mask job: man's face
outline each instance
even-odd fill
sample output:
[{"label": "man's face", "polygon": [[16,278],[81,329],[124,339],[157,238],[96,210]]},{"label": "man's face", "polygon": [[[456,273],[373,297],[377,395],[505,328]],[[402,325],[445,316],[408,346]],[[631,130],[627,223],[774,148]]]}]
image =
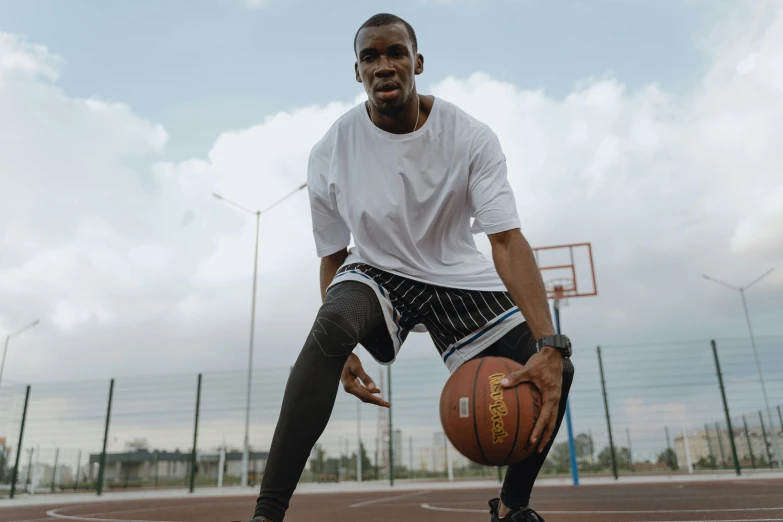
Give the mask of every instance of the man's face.
[{"label": "man's face", "polygon": [[370,101],[381,114],[394,115],[401,113],[412,93],[415,85],[415,75],[423,73],[423,57],[419,54],[414,54],[408,32],[402,24],[392,24],[387,26],[363,28],[357,36],[356,48],[358,56],[355,66],[356,80],[363,84]]}]

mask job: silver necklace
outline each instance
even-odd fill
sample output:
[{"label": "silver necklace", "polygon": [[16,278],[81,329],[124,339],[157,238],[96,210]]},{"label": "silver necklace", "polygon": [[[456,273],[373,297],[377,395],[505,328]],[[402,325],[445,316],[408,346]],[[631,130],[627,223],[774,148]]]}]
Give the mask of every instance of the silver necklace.
[{"label": "silver necklace", "polygon": [[[418,125],[420,114],[420,99],[417,93],[416,97],[417,101],[417,115],[415,123],[413,128],[411,132],[415,132]],[[367,102],[366,109],[367,107],[368,116],[369,114],[372,123],[375,124],[372,115],[369,104],[369,102]]]}]

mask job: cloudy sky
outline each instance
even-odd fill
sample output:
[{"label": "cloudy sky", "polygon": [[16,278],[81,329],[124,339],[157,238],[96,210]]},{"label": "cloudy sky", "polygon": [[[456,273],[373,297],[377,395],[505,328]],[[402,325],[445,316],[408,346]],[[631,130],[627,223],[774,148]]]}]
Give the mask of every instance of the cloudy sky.
[{"label": "cloudy sky", "polygon": [[[390,8],[386,1],[315,2],[311,0],[3,1],[0,22],[0,336],[40,318],[40,325],[12,340],[3,379],[13,383],[246,368],[255,220],[210,196],[215,191],[249,208],[263,208],[304,182],[308,151],[335,119],[365,97],[354,79],[352,41],[356,29],[368,16]],[[525,234],[534,246],[591,241],[600,295],[570,302],[563,314],[564,330],[575,340],[576,360],[595,357],[595,344],[615,345],[746,336],[747,329],[738,294],[700,278],[703,272],[741,286],[774,266],[777,270],[747,294],[755,330],[763,336],[783,333],[783,4],[760,1],[644,1],[402,0],[393,9],[416,28],[426,70],[418,79],[419,91],[452,101],[491,126],[503,144]],[[301,191],[261,218],[255,367],[266,368],[292,364],[319,307],[318,272],[306,194]],[[402,358],[435,357],[427,334],[415,334],[405,345]]]}]

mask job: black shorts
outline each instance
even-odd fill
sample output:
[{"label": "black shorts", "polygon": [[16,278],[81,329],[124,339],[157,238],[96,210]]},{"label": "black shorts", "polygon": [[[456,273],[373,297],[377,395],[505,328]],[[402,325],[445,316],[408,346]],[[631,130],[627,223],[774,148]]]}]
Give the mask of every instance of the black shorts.
[{"label": "black shorts", "polygon": [[380,364],[389,364],[394,361],[410,332],[428,332],[450,372],[474,357],[525,320],[507,292],[464,290],[433,285],[386,272],[363,263],[344,265],[338,271],[330,287],[348,280],[365,283],[374,289],[383,310],[386,328],[362,340],[361,344]]}]

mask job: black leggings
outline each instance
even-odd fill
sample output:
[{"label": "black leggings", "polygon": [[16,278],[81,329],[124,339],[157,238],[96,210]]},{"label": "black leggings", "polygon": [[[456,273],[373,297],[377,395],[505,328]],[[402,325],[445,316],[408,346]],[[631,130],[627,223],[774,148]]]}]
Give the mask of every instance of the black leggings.
[{"label": "black leggings", "polygon": [[[346,281],[330,289],[288,379],[278,422],[274,433],[254,515],[276,522],[282,522],[292,496],[313,448],[329,421],[339,387],[340,376],[345,363],[357,344],[371,335],[381,335],[385,326],[381,307],[372,289],[363,283]],[[510,507],[524,506],[528,504],[533,485],[551,446],[551,441],[543,453],[535,453],[520,463],[508,467],[501,495],[504,504]],[[536,344],[527,325],[523,322],[479,355],[493,355],[508,357],[524,364],[536,351]],[[573,366],[567,360],[564,365],[563,389],[557,421],[557,431],[564,415],[566,400],[573,377]]]}]

